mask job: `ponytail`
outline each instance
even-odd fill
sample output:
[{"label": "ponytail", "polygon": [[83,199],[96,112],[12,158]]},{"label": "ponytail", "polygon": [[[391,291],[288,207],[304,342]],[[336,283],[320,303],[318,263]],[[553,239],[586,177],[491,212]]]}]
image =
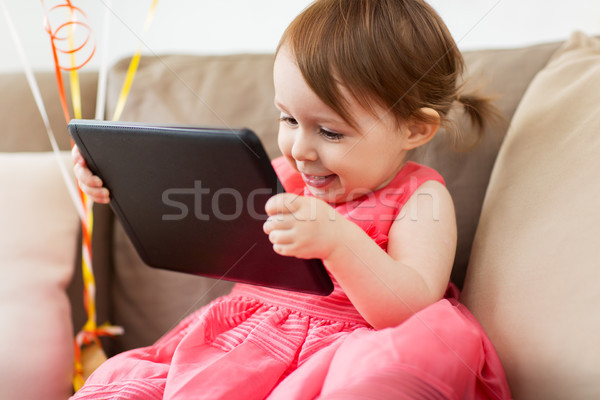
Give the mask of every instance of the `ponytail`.
[{"label": "ponytail", "polygon": [[466,94],[458,92],[455,101],[461,104],[465,113],[466,113],[477,132],[477,136],[475,142],[468,146],[469,149],[475,146],[481,139],[485,130],[489,125],[493,125],[504,121],[505,119],[497,108],[492,104],[493,98],[470,93]]}]

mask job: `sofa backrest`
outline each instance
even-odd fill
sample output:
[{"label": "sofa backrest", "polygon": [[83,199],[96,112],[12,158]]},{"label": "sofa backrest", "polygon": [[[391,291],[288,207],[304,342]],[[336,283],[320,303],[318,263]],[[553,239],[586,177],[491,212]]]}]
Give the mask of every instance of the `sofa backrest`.
[{"label": "sofa backrest", "polygon": [[[0,152],[27,152],[50,151],[51,147],[42,119],[36,105],[24,73],[20,72],[0,74],[0,119],[2,123],[0,127]],[[60,103],[59,93],[54,72],[39,72],[35,75],[52,128],[60,148],[64,150],[70,150],[70,140],[66,128],[66,123]],[[94,118],[97,87],[97,73],[93,72],[80,73],[82,112],[84,118]],[[70,105],[70,90],[66,89],[66,94]],[[68,83],[68,76],[64,75],[64,80]]]},{"label": "sofa backrest", "polygon": [[[278,114],[273,105],[272,66],[274,57],[270,54],[219,56],[173,55],[143,56],[121,120],[217,126],[249,127],[259,135],[271,157],[279,156],[276,141]],[[458,249],[452,279],[457,285],[462,286],[483,199],[494,161],[512,115],[533,76],[544,66],[559,44],[545,44],[518,49],[465,51],[467,87],[478,89],[481,93],[498,97],[495,103],[505,116],[505,121],[487,128],[481,141],[470,151],[453,151],[448,135],[443,129],[430,144],[410,154],[411,159],[432,166],[442,173],[455,200],[459,233]],[[229,289],[231,284],[150,269],[142,263],[107,206],[95,205],[94,265],[97,276],[99,321],[106,319],[125,326],[128,334],[111,342],[114,352],[151,342],[168,329],[179,317]],[[22,75],[16,73],[0,78],[0,117],[4,123],[0,137],[0,151],[46,151],[50,149],[41,119]],[[55,132],[63,149],[68,149],[70,145],[58,99],[54,73],[37,74]],[[112,115],[129,61],[125,58],[109,70],[106,111],[107,119]],[[96,77],[95,73],[84,73],[82,79],[84,117],[92,118],[95,105]],[[473,129],[458,109],[451,115],[463,137],[456,147],[467,147],[474,139]],[[81,301],[73,301],[76,326],[83,323],[84,315]],[[71,291],[73,296],[80,296],[80,269],[77,265]],[[189,280],[195,281],[187,290],[179,290]],[[204,296],[198,301],[198,291]],[[16,106],[20,113],[12,112]]]}]

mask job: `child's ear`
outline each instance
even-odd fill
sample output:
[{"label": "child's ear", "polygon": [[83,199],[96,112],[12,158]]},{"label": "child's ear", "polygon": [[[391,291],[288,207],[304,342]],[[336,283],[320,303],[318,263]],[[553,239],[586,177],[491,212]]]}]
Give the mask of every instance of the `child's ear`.
[{"label": "child's ear", "polygon": [[421,108],[419,113],[426,115],[429,121],[425,121],[415,118],[410,119],[406,126],[408,131],[407,144],[407,149],[413,149],[423,145],[432,140],[439,128],[441,119],[438,112],[431,108]]}]

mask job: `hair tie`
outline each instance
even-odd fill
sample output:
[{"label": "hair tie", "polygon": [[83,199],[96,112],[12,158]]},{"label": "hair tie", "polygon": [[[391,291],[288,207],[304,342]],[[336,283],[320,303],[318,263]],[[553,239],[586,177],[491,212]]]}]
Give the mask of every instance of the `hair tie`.
[{"label": "hair tie", "polygon": [[457,93],[456,97],[456,101],[459,102],[461,101],[461,97],[460,93]]}]

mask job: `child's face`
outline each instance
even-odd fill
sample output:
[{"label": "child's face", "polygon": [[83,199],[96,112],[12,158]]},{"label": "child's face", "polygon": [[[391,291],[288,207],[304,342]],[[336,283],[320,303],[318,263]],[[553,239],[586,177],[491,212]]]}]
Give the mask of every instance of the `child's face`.
[{"label": "child's face", "polygon": [[274,69],[275,105],[282,112],[278,138],[278,143],[281,151],[294,168],[300,172],[306,185],[312,194],[328,202],[345,202],[385,186],[394,178],[403,165],[406,153],[408,132],[406,128],[398,125],[391,113],[377,108],[378,117],[361,107],[342,86],[342,92],[350,104],[349,110],[355,119],[357,128],[352,127],[330,108],[321,101],[305,82],[289,50],[284,46],[280,50],[275,61]]}]

